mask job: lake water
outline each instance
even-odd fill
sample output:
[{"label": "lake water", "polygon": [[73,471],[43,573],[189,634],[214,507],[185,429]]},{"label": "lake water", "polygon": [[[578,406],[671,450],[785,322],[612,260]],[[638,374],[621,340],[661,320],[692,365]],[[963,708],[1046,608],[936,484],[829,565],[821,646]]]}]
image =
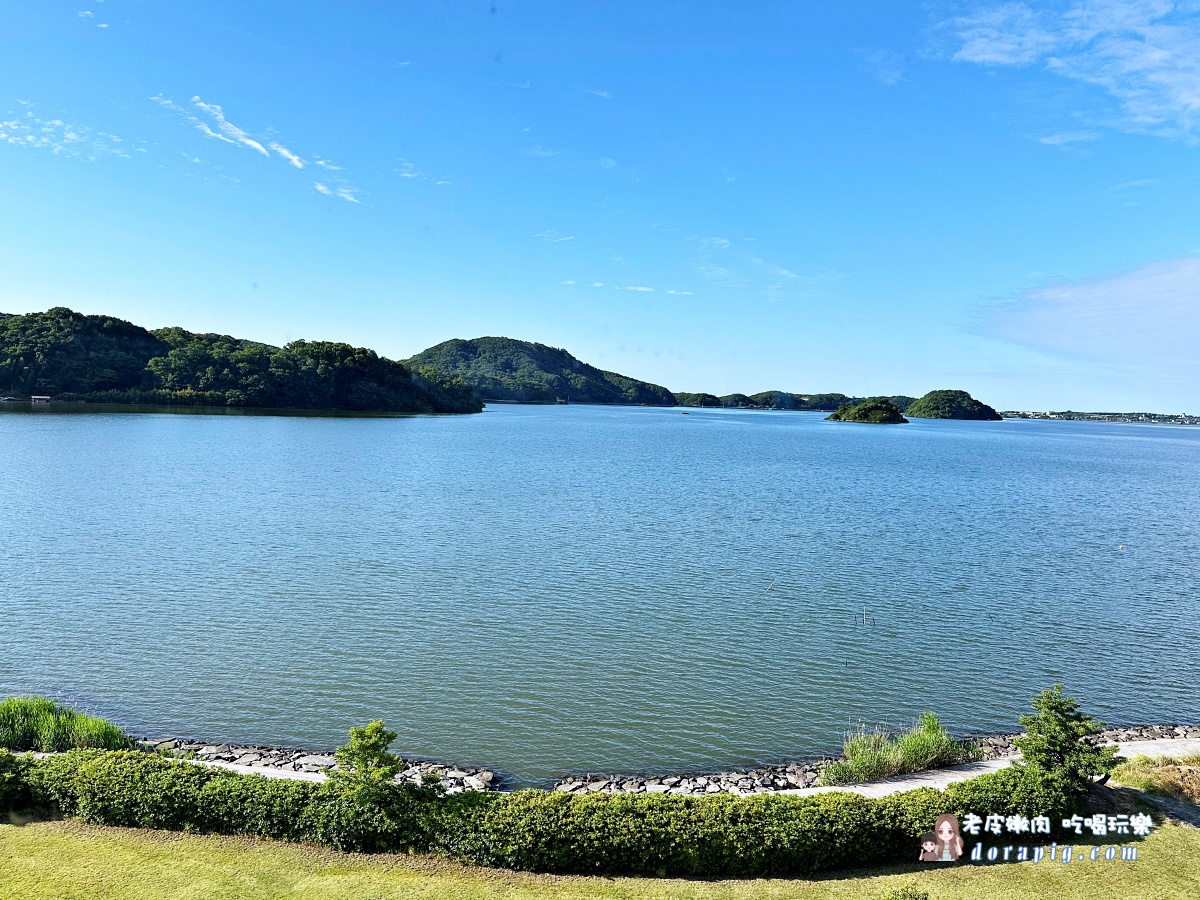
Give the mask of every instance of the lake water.
[{"label": "lake water", "polygon": [[0,413],[0,692],[40,692],[71,699],[142,734],[321,748],[341,743],[348,727],[382,716],[400,735],[395,748],[406,754],[494,767],[519,784],[544,784],[562,772],[714,770],[834,752],[850,722],[904,722],[931,708],[956,732],[1012,729],[1032,693],[1059,680],[1100,717],[1120,723],[1200,720],[1200,598],[1196,580],[1200,533],[1200,428],[1035,421],[985,423],[917,420],[900,428],[828,423],[818,414],[589,407],[494,406],[477,416],[384,418],[114,414]]}]

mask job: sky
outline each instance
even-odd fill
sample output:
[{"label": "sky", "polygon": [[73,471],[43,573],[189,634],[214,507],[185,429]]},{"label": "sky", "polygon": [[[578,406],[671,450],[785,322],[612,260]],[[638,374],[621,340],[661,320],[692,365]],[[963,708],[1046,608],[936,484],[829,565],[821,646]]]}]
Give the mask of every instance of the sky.
[{"label": "sky", "polygon": [[935,388],[963,388],[1000,409],[1200,411],[1200,3],[1153,0],[994,3],[614,1],[240,2],[173,3],[162,0],[10,0],[0,3],[0,311],[22,313],[54,306],[277,343],[301,338],[346,341],[400,360],[445,339],[503,335],[565,348],[588,363],[684,391],[787,391],[920,395]]}]

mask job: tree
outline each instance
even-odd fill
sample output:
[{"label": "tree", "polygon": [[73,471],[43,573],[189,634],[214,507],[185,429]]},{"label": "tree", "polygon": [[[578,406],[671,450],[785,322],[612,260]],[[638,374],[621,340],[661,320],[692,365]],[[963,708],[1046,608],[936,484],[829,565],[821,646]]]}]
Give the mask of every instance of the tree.
[{"label": "tree", "polygon": [[1063,695],[1063,685],[1056,684],[1032,699],[1035,714],[1021,716],[1020,723],[1026,730],[1026,736],[1014,740],[1014,745],[1021,751],[1025,765],[1038,768],[1059,787],[1077,797],[1086,793],[1093,779],[1107,776],[1114,769],[1117,748],[1113,746],[1101,747],[1086,739],[1098,735],[1104,723],[1081,712],[1077,700]]},{"label": "tree", "polygon": [[398,734],[387,730],[382,720],[374,720],[364,727],[352,727],[349,732],[350,741],[335,752],[337,767],[333,773],[336,778],[361,784],[378,784],[391,782],[403,766],[400,758],[387,750]]}]

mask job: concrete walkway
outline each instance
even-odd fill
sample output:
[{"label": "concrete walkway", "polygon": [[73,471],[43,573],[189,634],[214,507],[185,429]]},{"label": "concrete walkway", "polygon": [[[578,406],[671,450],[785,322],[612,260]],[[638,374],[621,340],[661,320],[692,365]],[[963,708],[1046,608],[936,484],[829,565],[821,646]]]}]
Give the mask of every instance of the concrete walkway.
[{"label": "concrete walkway", "polygon": [[[879,797],[923,787],[941,789],[951,784],[1005,768],[1019,756],[914,773],[869,783],[798,789],[777,792],[791,796],[805,796],[832,791],[848,791],[871,797]],[[1128,758],[1141,755],[1154,757],[1163,756],[1175,757],[1200,755],[1200,739],[1161,739],[1159,740],[1133,741],[1117,744],[1121,756]]]},{"label": "concrete walkway", "polygon": [[[880,797],[924,787],[941,789],[951,784],[1005,768],[1017,757],[1009,757],[904,775],[868,783],[776,791],[770,793],[789,796],[806,796],[833,791],[853,792],[870,797]],[[1171,756],[1175,757],[1200,755],[1200,739],[1162,739],[1158,740],[1124,742],[1117,745],[1122,756]],[[245,774],[255,774],[270,778],[319,782],[326,780],[326,774],[295,771],[211,761],[189,760],[191,762]]]}]

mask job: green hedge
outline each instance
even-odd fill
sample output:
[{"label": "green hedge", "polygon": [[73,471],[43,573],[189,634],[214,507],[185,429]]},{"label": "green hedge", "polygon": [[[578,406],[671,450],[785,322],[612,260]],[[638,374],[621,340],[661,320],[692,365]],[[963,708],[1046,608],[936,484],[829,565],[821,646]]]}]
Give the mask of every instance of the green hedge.
[{"label": "green hedge", "polygon": [[785,876],[911,860],[919,837],[941,812],[1057,816],[1070,807],[1070,799],[1044,787],[1049,782],[1032,767],[1006,769],[937,791],[929,788],[873,799],[842,791],[803,797],[775,796],[698,798],[656,795],[570,795],[556,792],[466,793],[440,798],[433,788],[388,783],[364,788],[337,782],[311,783],[238,774],[140,752],[80,750],[36,760],[0,752],[0,806],[39,806],[95,824],[260,836],[291,841],[309,841],[348,851],[410,851],[439,853],[477,864],[540,872],[709,877]]}]

